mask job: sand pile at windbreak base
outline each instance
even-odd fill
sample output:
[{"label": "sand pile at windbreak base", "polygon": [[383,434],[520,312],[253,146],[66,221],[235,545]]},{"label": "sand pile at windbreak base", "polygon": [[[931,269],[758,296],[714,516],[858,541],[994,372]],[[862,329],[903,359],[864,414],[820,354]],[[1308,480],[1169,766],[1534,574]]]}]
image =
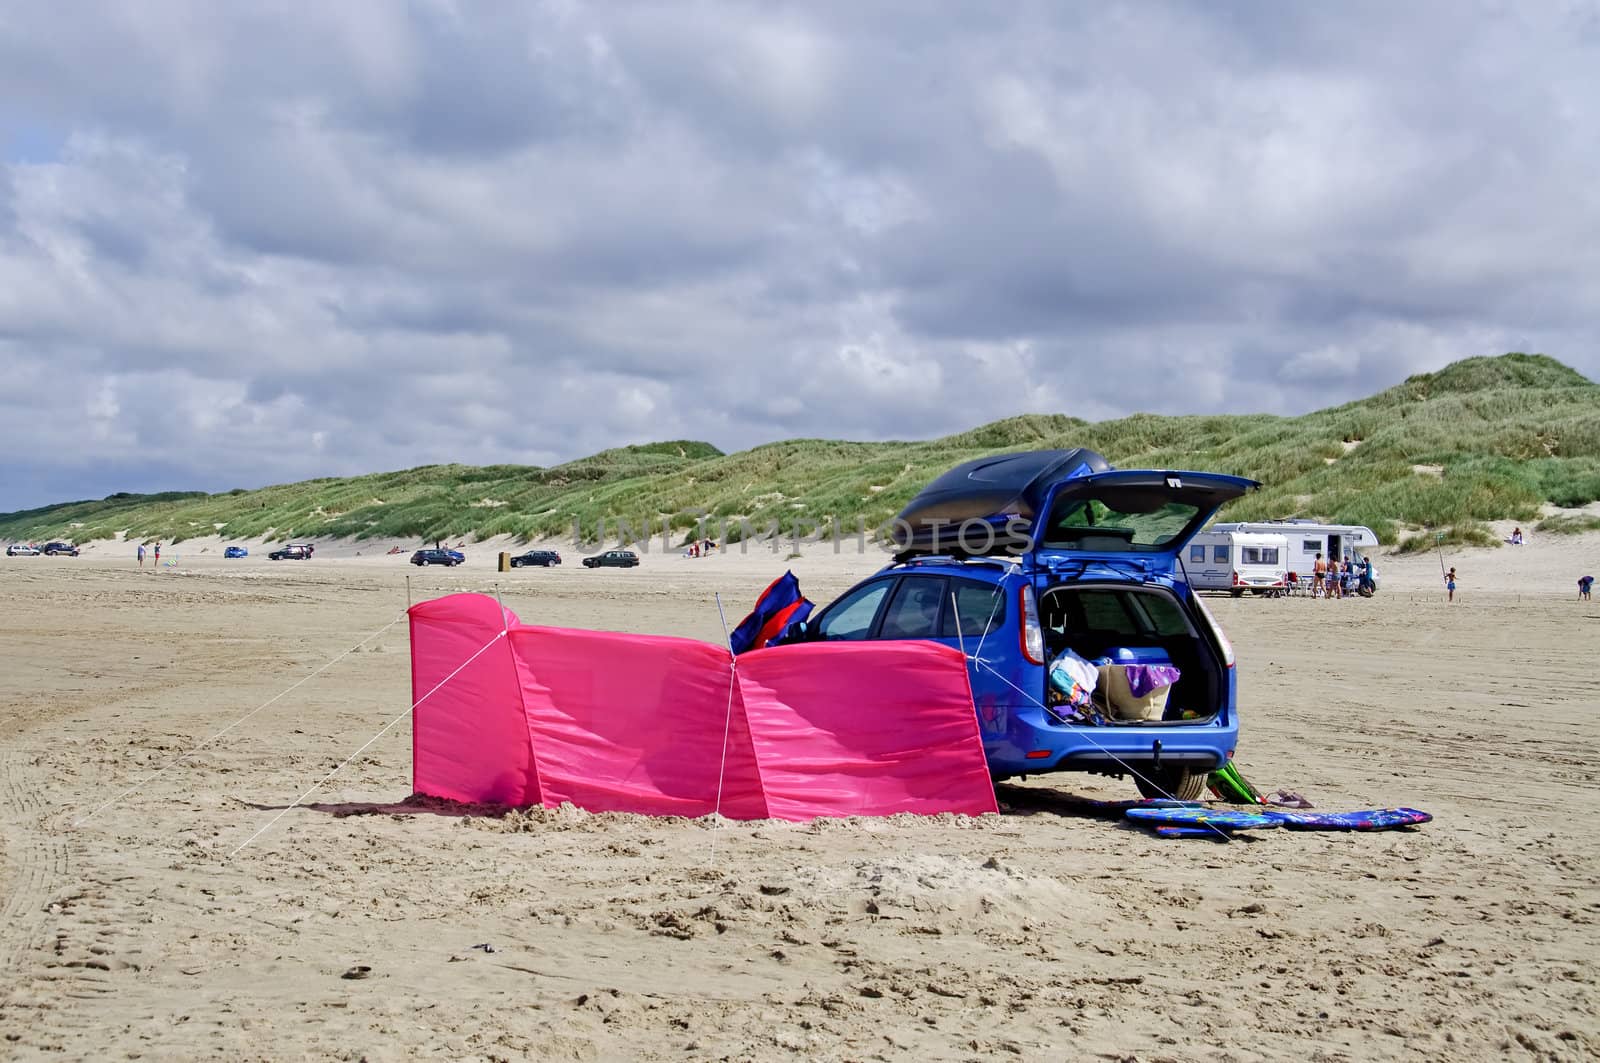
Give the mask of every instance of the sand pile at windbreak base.
[{"label": "sand pile at windbreak base", "polygon": [[1576,577],[1600,556],[1600,538],[1590,536],[1446,555],[1462,577],[1459,604],[1443,605],[1435,557],[1381,558],[1386,590],[1372,601],[1210,600],[1239,650],[1245,772],[1260,785],[1294,787],[1328,809],[1404,803],[1439,817],[1417,833],[1352,836],[1273,833],[1231,844],[1167,842],[1072,812],[1057,793],[1129,796],[1128,783],[1069,776],[1002,789],[1001,816],[713,824],[541,809],[493,819],[409,807],[410,733],[399,725],[339,775],[325,792],[231,861],[222,857],[409,703],[405,625],[393,626],[220,741],[74,828],[80,815],[395,619],[412,596],[498,587],[511,608],[533,621],[721,638],[714,593],[737,615],[786,566],[823,601],[881,563],[881,555],[650,557],[638,571],[493,570],[490,557],[446,572],[319,551],[312,563],[233,562],[185,548],[176,567],[142,572],[115,550],[83,557],[0,559],[0,676],[0,1055],[17,1058],[521,1058],[1072,1058],[1206,1059],[1591,1058],[1600,1053],[1595,957],[1600,954],[1600,861],[1586,826],[1600,757],[1592,661],[1600,611],[1574,601]]}]

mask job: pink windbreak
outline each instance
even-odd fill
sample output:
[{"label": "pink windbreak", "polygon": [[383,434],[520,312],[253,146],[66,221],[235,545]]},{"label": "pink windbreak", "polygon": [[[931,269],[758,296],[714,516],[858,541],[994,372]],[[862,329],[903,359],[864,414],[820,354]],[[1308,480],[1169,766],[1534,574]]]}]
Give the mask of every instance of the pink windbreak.
[{"label": "pink windbreak", "polygon": [[420,604],[411,610],[414,700],[414,789],[419,793],[466,801],[555,807],[565,801],[589,810],[696,816],[717,812],[739,819],[953,812],[973,814],[996,810],[961,653],[949,647],[918,641],[780,646],[734,657],[723,647],[689,639],[527,626],[483,595],[460,594]]},{"label": "pink windbreak", "polygon": [[513,613],[503,614],[495,599],[475,594],[459,594],[414,605],[410,610],[413,703],[419,700],[413,719],[414,784],[418,792],[459,801],[496,803],[523,806],[542,803],[539,781],[519,694],[518,667],[506,638],[482,649],[508,626],[521,626]]}]

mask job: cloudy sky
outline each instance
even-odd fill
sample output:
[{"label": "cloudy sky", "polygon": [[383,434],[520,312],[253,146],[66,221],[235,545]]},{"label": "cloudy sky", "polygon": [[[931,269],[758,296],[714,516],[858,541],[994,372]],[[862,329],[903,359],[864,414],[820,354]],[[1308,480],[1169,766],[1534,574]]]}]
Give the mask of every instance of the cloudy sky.
[{"label": "cloudy sky", "polygon": [[1023,411],[1060,411],[1095,419],[1141,410],[1299,412],[1356,397],[1467,355],[1542,350],[1600,378],[1600,6],[1590,0],[1417,3],[763,3],[393,2],[67,5],[0,1],[0,511],[119,490],[218,489],[452,461],[552,463],[623,443],[689,436],[732,449],[792,436],[926,438]]}]

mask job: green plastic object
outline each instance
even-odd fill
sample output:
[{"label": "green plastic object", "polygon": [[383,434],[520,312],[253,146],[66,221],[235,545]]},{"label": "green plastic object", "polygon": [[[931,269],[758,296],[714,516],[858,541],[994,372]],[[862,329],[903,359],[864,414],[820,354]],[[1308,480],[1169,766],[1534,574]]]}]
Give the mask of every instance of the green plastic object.
[{"label": "green plastic object", "polygon": [[1242,776],[1234,762],[1230,761],[1221,768],[1211,773],[1208,779],[1208,789],[1219,799],[1233,803],[1258,805],[1264,803],[1262,796],[1250,782]]}]

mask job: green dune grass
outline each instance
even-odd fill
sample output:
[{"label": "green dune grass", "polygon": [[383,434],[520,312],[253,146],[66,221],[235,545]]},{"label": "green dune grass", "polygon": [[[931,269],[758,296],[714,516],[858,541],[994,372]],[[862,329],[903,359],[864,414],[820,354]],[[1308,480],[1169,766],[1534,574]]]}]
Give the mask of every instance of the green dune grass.
[{"label": "green dune grass", "polygon": [[1209,470],[1254,477],[1266,486],[1227,508],[1226,519],[1314,518],[1368,525],[1391,543],[1401,527],[1422,527],[1458,542],[1494,541],[1480,523],[1494,518],[1534,522],[1543,502],[1574,508],[1600,498],[1600,386],[1550,357],[1515,353],[1461,361],[1356,402],[1299,416],[1161,416],[1142,414],[1095,424],[1063,415],[1024,415],[931,441],[863,443],[815,439],[788,440],[726,455],[709,443],[678,441],[619,448],[553,467],[444,465],[214,494],[179,492],[67,503],[0,515],[0,538],[14,540],[128,538],[174,541],[216,533],[228,538],[398,538],[424,541],[509,535],[522,539],[596,537],[603,518],[610,538],[619,517],[637,531],[669,527],[686,536],[700,513],[757,531],[776,523],[782,529],[882,527],[930,478],[964,460],[1005,450],[1090,446],[1118,466]]}]

